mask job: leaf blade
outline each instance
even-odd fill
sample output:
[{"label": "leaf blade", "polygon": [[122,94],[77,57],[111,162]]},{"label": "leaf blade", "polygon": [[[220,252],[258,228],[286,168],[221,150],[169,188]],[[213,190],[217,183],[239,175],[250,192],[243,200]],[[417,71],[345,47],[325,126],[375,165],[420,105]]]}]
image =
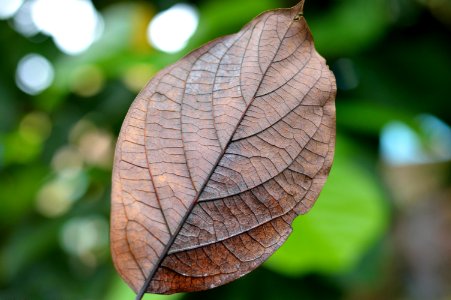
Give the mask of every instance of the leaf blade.
[{"label": "leaf blade", "polygon": [[333,154],[335,131],[335,80],[324,61],[314,49],[312,37],[305,20],[297,16],[304,6],[302,1],[291,9],[281,9],[264,13],[245,26],[239,33],[215,40],[193,52],[172,66],[159,73],[143,90],[132,105],[123,126],[117,146],[113,177],[111,241],[114,263],[120,274],[135,291],[161,293],[169,293],[207,289],[229,282],[251,271],[269,257],[285,240],[291,231],[291,222],[297,214],[305,213],[315,201],[330,169]]}]

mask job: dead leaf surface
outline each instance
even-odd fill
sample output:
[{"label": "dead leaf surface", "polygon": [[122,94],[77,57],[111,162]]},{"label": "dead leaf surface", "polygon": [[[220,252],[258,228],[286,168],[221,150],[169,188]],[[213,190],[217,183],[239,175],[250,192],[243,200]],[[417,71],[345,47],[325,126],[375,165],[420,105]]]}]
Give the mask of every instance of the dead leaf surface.
[{"label": "dead leaf surface", "polygon": [[114,263],[121,276],[136,292],[169,293],[204,290],[224,284],[242,276],[254,269],[267,259],[289,236],[293,219],[309,210],[317,198],[331,167],[335,140],[335,80],[321,56],[315,51],[312,37],[302,13],[303,1],[291,9],[282,9],[266,12],[254,19],[238,33],[215,40],[194,51],[175,64],[162,71],[146,86],[133,103],[124,122],[116,149],[113,182],[111,222],[111,246]]}]

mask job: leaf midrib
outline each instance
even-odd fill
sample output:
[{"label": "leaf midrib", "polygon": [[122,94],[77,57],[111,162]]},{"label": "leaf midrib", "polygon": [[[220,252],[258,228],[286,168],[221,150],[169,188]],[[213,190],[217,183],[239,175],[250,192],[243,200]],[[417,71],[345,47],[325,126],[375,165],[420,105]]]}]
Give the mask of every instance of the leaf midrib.
[{"label": "leaf midrib", "polygon": [[[251,106],[256,98],[257,93],[258,93],[270,67],[274,62],[274,60],[279,52],[285,38],[289,30],[295,21],[292,19],[286,30],[282,39],[279,44],[271,61],[264,73],[256,90],[251,100],[244,111],[240,119],[237,123],[236,127],[214,165],[210,173],[207,177],[204,183],[198,192],[194,200],[188,209],[176,230],[165,247],[159,258],[157,262],[151,270],[136,298],[137,299],[141,299],[146,292],[150,284],[158,269],[160,268],[161,264],[168,254],[168,253],[180,231],[183,227],[192,211],[197,204],[200,196],[203,192],[213,174],[226,151],[233,139],[234,134],[242,122],[248,111]],[[255,28],[256,24],[253,25],[252,32]]]}]

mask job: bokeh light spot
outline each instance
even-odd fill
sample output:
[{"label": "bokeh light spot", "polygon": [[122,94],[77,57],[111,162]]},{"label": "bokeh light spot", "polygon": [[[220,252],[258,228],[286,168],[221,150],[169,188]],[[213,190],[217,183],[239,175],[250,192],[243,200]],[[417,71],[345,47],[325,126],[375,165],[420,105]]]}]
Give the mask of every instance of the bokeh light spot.
[{"label": "bokeh light spot", "polygon": [[23,3],[23,0],[4,0],[0,1],[0,19],[7,19],[13,16],[19,9]]},{"label": "bokeh light spot", "polygon": [[427,139],[428,145],[428,149],[432,155],[436,158],[437,161],[451,161],[451,127],[447,124],[438,118],[432,115],[424,114],[419,116],[418,120],[423,131]]},{"label": "bokeh light spot", "polygon": [[96,266],[99,256],[107,249],[108,241],[108,222],[104,217],[100,216],[90,216],[92,217],[75,218],[68,221],[63,227],[60,236],[60,242],[63,248],[67,252],[78,257],[84,264],[92,267]]},{"label": "bokeh light spot", "polygon": [[152,66],[145,64],[138,64],[128,69],[125,73],[123,77],[123,81],[127,87],[129,89],[134,92],[139,92],[146,84],[150,79],[155,72]]},{"label": "bokeh light spot", "polygon": [[98,38],[103,27],[103,23],[101,17],[94,7],[91,1],[85,0],[34,0],[32,7],[31,15],[33,21],[42,32],[53,37],[55,43],[60,50],[67,54],[73,55],[81,53],[89,48],[92,43]]},{"label": "bokeh light spot", "polygon": [[412,164],[419,163],[424,163],[426,158],[421,148],[421,143],[419,138],[413,130],[405,124],[400,122],[392,122],[383,129],[381,137],[381,150],[383,158],[388,162],[394,165]]},{"label": "bokeh light spot", "polygon": [[19,62],[16,73],[16,83],[19,88],[23,91],[31,95],[35,95],[38,94],[50,86],[53,80],[54,76],[54,71],[53,67],[49,61],[41,55],[35,54],[30,54],[26,56]]},{"label": "bokeh light spot", "polygon": [[81,170],[83,166],[83,158],[79,152],[75,147],[69,146],[65,146],[57,151],[55,155],[53,156],[52,160],[51,165],[54,171],[59,172],[66,170]]},{"label": "bokeh light spot", "polygon": [[66,187],[57,183],[45,185],[41,190],[38,195],[37,202],[37,210],[45,216],[50,217],[57,217],[62,215],[68,211],[72,203],[70,199],[70,191],[64,188]]},{"label": "bokeh light spot", "polygon": [[395,165],[404,165],[434,163],[448,161],[451,159],[451,130],[449,126],[435,116],[427,115],[423,115],[418,118],[419,132],[417,132],[404,123],[397,121],[387,124],[382,131],[380,146],[383,159],[388,163]]},{"label": "bokeh light spot", "polygon": [[173,53],[180,51],[186,46],[189,40],[195,32],[197,28],[199,20],[198,13],[192,6],[185,4],[177,4],[169,9],[158,14],[153,18],[148,27],[148,40],[154,47],[164,52]]},{"label": "bokeh light spot", "polygon": [[72,144],[76,146],[77,150],[80,154],[86,164],[106,169],[111,169],[113,160],[114,144],[112,134],[104,130],[97,128],[94,124],[87,120],[80,120],[72,129],[69,136],[69,139]]},{"label": "bokeh light spot", "polygon": [[86,133],[81,137],[79,145],[79,150],[82,156],[87,163],[93,165],[100,167],[107,168],[111,168],[113,157],[113,140],[112,135],[108,133],[100,130],[95,131]]},{"label": "bokeh light spot", "polygon": [[29,141],[33,144],[39,144],[43,142],[50,134],[52,127],[51,121],[48,116],[44,113],[40,112],[32,112],[24,117],[21,122],[19,128],[19,132],[25,139]]},{"label": "bokeh light spot", "polygon": [[57,174],[58,176],[43,186],[38,193],[36,201],[36,209],[43,215],[47,217],[58,217],[64,215],[72,206],[74,202],[84,195],[87,189],[88,183],[87,175],[82,170],[66,170]]},{"label": "bokeh light spot", "polygon": [[18,11],[14,16],[13,21],[13,25],[14,29],[23,35],[27,37],[30,37],[35,35],[40,32],[38,28],[33,21],[31,16],[32,10],[31,11],[32,6],[32,2],[28,1],[22,5]]},{"label": "bokeh light spot", "polygon": [[85,65],[86,66],[81,66],[74,70],[72,76],[71,85],[70,87],[72,92],[82,97],[90,97],[95,95],[100,92],[104,85],[105,81],[104,75],[101,69],[95,66]]}]

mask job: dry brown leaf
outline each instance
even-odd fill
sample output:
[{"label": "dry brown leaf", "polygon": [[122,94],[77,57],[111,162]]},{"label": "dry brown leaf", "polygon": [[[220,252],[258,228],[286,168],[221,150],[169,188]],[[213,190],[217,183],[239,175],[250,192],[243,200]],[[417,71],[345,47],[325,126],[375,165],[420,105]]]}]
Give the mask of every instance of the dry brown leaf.
[{"label": "dry brown leaf", "polygon": [[217,39],[194,51],[153,78],[134,101],[124,122],[117,145],[114,165],[111,222],[111,248],[115,266],[125,281],[141,296],[145,292],[166,294],[209,289],[229,282],[246,274],[264,262],[289,236],[293,219],[311,208],[324,184],[332,163],[335,138],[335,80],[322,57],[315,51],[312,37],[302,13],[303,0],[292,9],[278,9],[261,14],[247,25],[238,33]]}]

